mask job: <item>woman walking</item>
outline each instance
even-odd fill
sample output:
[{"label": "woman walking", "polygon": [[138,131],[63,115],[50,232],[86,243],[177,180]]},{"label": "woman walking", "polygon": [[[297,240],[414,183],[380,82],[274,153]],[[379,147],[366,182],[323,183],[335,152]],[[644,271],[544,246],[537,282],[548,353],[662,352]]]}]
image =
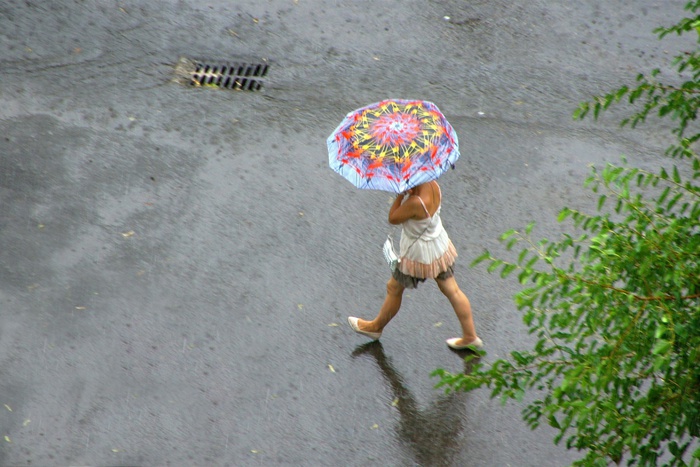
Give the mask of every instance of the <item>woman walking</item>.
[{"label": "woman walking", "polygon": [[397,196],[390,209],[388,219],[389,223],[402,226],[400,245],[399,263],[388,282],[386,297],[376,317],[371,321],[349,316],[348,321],[353,330],[373,339],[379,339],[385,327],[398,312],[401,305],[403,293],[406,288],[415,288],[427,279],[435,279],[440,290],[449,300],[456,314],[462,329],[462,336],[448,339],[446,344],[452,349],[483,348],[483,343],[476,333],[469,300],[459,287],[455,279],[453,266],[458,255],[442,224],[440,216],[441,200],[441,189],[435,180],[417,186]]}]

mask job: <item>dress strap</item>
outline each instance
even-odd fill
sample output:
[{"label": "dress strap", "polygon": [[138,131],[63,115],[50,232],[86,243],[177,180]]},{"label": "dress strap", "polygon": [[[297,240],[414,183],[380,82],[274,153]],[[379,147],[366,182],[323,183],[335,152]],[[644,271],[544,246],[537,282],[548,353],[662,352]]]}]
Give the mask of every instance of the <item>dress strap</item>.
[{"label": "dress strap", "polygon": [[432,217],[431,216],[424,202],[421,197],[416,195],[417,199],[418,198],[422,205],[425,211],[428,218]]}]

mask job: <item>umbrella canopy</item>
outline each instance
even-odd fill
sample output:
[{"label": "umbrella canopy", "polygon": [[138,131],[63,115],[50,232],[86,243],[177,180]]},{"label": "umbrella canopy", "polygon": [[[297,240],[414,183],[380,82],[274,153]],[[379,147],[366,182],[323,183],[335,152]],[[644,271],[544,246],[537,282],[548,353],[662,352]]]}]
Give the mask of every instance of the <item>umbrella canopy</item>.
[{"label": "umbrella canopy", "polygon": [[348,113],[341,123],[327,139],[330,167],[359,188],[381,190],[398,193],[402,193],[413,187],[437,178],[455,163],[459,156],[458,139],[452,127],[436,105],[427,101],[403,100],[396,99],[378,102]]}]

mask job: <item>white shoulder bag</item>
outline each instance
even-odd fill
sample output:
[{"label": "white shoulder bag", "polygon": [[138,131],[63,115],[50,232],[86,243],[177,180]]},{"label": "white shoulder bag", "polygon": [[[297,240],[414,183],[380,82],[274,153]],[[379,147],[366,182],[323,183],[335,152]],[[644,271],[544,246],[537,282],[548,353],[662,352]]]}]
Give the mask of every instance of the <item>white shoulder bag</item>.
[{"label": "white shoulder bag", "polygon": [[[388,264],[392,272],[398,268],[398,264],[400,263],[400,259],[394,249],[392,235],[388,234],[386,239],[383,245],[382,249],[384,257]],[[427,230],[429,226],[426,227],[420,235],[420,236],[415,239],[408,248],[407,251],[411,249],[413,246],[422,236]]]},{"label": "white shoulder bag", "polygon": [[394,249],[393,242],[391,235],[389,234],[382,248],[385,259],[389,265],[390,269],[392,272],[397,269],[400,259],[396,253]]}]

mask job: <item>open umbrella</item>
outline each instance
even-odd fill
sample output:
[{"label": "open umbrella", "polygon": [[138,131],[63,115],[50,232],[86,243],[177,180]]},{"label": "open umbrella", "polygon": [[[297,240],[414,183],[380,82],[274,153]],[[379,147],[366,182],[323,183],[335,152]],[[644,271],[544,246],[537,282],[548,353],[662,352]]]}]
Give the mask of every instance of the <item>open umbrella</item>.
[{"label": "open umbrella", "polygon": [[381,190],[398,193],[402,193],[413,187],[437,178],[455,163],[459,156],[458,139],[452,127],[435,104],[425,101],[395,99],[378,102],[348,113],[341,123],[327,139],[330,167],[359,188]]}]

